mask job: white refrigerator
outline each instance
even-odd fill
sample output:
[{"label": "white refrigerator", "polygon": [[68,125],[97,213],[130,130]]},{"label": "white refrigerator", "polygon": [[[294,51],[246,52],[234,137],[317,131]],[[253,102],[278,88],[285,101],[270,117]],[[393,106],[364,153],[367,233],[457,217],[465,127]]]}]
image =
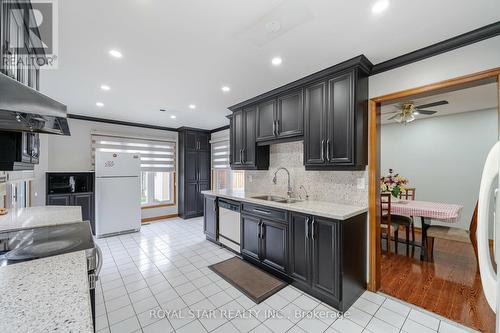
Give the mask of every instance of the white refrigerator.
[{"label": "white refrigerator", "polygon": [[[500,332],[500,315],[499,311],[500,307],[500,296],[499,279],[492,262],[493,261],[499,264],[496,259],[500,253],[500,243],[496,241],[500,239],[500,228],[499,224],[500,210],[500,194],[498,193],[499,183],[500,159],[500,142],[497,142],[489,153],[483,170],[480,188],[478,207],[478,219],[476,235],[477,239],[479,266],[483,291],[490,306],[496,314],[496,332]],[[494,239],[493,258],[489,247],[489,237],[491,233]]]},{"label": "white refrigerator", "polygon": [[98,238],[108,236],[137,231],[139,231],[141,226],[141,211],[140,196],[141,192],[140,181],[140,157],[138,154],[124,153],[102,152],[97,151],[95,158],[95,179],[96,201],[96,235]]}]

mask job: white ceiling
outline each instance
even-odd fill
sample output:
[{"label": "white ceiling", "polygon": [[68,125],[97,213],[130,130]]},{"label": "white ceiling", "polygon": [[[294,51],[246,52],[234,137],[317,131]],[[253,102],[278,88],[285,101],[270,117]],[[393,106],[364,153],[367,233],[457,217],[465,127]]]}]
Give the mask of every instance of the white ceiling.
[{"label": "white ceiling", "polygon": [[[497,82],[474,87],[428,96],[421,98],[411,98],[407,101],[413,101],[417,105],[422,105],[438,101],[445,100],[450,104],[426,108],[425,109],[436,111],[438,112],[432,115],[415,115],[415,121],[422,119],[451,115],[458,113],[478,111],[498,108],[498,93]],[[395,120],[387,120],[396,113],[389,113],[398,110],[399,101],[398,103],[385,105],[381,107],[382,119],[381,124],[397,123]]]},{"label": "white ceiling", "polygon": [[[69,113],[172,127],[189,126],[210,129],[225,125],[229,106],[360,54],[364,54],[375,64],[494,22],[500,20],[500,0],[418,0],[393,0],[387,11],[376,16],[370,12],[373,1],[307,0],[104,0],[59,0],[59,69],[42,71],[41,91],[67,105]],[[266,34],[265,25],[271,20],[278,20],[283,28],[277,33]],[[119,49],[124,55],[123,59],[112,59],[107,52],[112,48]],[[269,61],[276,55],[283,57],[282,66],[273,67]],[[101,83],[112,87],[107,93],[100,90]],[[223,85],[231,86],[231,90],[228,94],[220,91]],[[106,104],[102,109],[95,106],[97,100]],[[187,107],[192,103],[198,105],[194,111]],[[175,114],[177,118],[171,119],[170,114]],[[168,112],[159,112],[162,107]]]}]

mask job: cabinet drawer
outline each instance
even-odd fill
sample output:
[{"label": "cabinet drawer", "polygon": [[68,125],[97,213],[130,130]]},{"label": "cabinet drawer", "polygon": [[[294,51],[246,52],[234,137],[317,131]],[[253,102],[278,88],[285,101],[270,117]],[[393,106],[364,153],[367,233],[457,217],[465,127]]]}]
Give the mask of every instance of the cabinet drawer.
[{"label": "cabinet drawer", "polygon": [[273,208],[269,208],[269,207],[252,204],[242,203],[242,209],[243,211],[257,216],[262,217],[273,220],[282,222],[287,223],[287,211],[285,211]]}]

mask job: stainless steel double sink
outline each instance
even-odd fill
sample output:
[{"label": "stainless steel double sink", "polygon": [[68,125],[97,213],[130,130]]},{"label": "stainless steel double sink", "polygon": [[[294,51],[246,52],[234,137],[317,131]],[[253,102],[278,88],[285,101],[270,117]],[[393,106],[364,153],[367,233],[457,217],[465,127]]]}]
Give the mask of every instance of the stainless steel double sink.
[{"label": "stainless steel double sink", "polygon": [[250,198],[261,200],[282,203],[292,203],[301,202],[301,200],[290,198],[286,198],[278,196],[270,195],[262,195],[258,196],[255,196]]}]

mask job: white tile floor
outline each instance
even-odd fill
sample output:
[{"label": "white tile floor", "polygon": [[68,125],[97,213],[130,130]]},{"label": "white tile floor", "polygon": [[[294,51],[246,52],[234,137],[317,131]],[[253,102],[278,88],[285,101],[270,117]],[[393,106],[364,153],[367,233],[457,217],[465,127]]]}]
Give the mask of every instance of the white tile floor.
[{"label": "white tile floor", "polygon": [[[338,318],[335,310],[293,287],[288,286],[258,305],[206,267],[212,264],[230,258],[233,254],[205,240],[202,230],[203,219],[184,220],[171,219],[143,226],[140,233],[131,234],[97,240],[104,253],[104,262],[96,294],[97,332],[131,332],[184,332],[188,333],[203,332],[294,332],[371,332],[375,333],[400,332],[417,333],[430,332],[467,332],[464,328],[424,311],[378,294],[367,292],[349,309],[344,318]],[[151,315],[152,310],[156,315]]]}]

